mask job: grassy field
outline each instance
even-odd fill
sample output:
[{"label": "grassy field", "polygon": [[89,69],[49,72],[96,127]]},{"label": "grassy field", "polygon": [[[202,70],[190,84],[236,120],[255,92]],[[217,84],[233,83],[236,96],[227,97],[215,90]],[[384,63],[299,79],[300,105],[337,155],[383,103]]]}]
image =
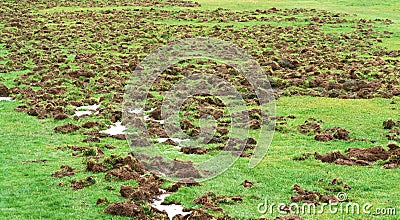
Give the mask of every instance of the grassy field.
[{"label": "grassy field", "polygon": [[[382,169],[379,163],[368,166],[343,166],[321,162],[312,156],[302,161],[296,161],[292,158],[300,157],[305,153],[341,151],[351,148],[367,148],[379,145],[384,147],[388,144],[387,131],[382,128],[382,122],[390,118],[400,118],[400,98],[344,99],[304,96],[282,96],[277,101],[277,115],[282,116],[295,115],[295,119],[287,119],[287,124],[279,126],[280,130],[276,131],[267,155],[259,165],[252,169],[248,168],[248,158],[239,158],[237,162],[224,173],[195,187],[182,187],[165,201],[179,203],[188,208],[201,208],[192,200],[211,190],[218,195],[241,196],[244,201],[233,203],[220,203],[225,213],[239,219],[255,219],[263,217],[270,219],[283,215],[276,209],[272,212],[261,213],[256,209],[262,202],[291,204],[290,198],[294,193],[292,188],[295,183],[305,189],[325,193],[332,193],[332,188],[329,182],[336,178],[349,185],[352,189],[339,188],[333,190],[335,194],[342,192],[346,194],[350,201],[361,205],[368,203],[372,205],[370,214],[332,214],[327,211],[322,214],[299,214],[305,219],[400,219],[400,200],[399,169]],[[110,202],[125,201],[118,193],[121,185],[137,186],[137,181],[110,181],[104,178],[104,173],[85,172],[87,158],[70,156],[74,152],[66,146],[76,145],[102,148],[106,156],[111,154],[126,156],[130,149],[126,141],[109,138],[102,139],[100,143],[81,143],[87,136],[80,131],[62,135],[53,130],[55,126],[77,122],[72,117],[59,121],[52,118],[41,119],[13,110],[19,106],[27,103],[27,98],[15,101],[0,101],[0,161],[1,165],[0,186],[0,219],[130,219],[122,216],[112,216],[103,212],[107,204],[96,205],[97,199],[106,197]],[[331,0],[319,1],[248,1],[240,0],[233,3],[228,1],[200,0],[202,10],[214,10],[220,7],[238,11],[275,8],[310,8],[352,14],[364,19],[390,19],[395,23],[389,26],[377,24],[373,27],[377,30],[394,32],[390,38],[385,38],[378,45],[386,47],[390,50],[400,50],[400,1],[353,1],[349,0],[335,1]],[[324,121],[321,126],[325,128],[340,126],[350,132],[350,137],[358,140],[335,140],[327,142],[317,142],[312,135],[304,135],[298,132],[298,126],[310,118],[316,118]],[[10,88],[19,85],[14,80],[34,69],[30,67],[25,70],[15,71],[6,71],[0,74],[0,83]],[[71,181],[81,179],[92,175],[97,183],[82,190],[75,190],[69,187]],[[50,176],[64,164],[75,167],[75,175],[59,179]],[[72,6],[37,10],[36,14],[55,13],[62,11],[79,11],[80,7]],[[105,7],[84,7],[88,10],[103,10],[148,9],[138,6],[109,6]],[[154,23],[190,25],[191,21],[154,19]],[[397,215],[381,215],[374,212],[379,208],[397,208]],[[118,54],[123,52],[110,52],[111,45],[98,45],[103,55]],[[79,90],[72,82],[67,87],[77,99],[86,97],[78,94]],[[260,25],[256,20],[242,24],[235,22],[227,22],[237,28],[242,28],[247,25]],[[5,42],[1,42],[0,57],[5,57],[8,53]],[[167,11],[194,10],[175,6],[166,6]],[[246,188],[241,185],[245,179],[255,184],[252,188]],[[12,65],[13,60],[2,59],[0,65]],[[302,25],[301,21],[285,23],[285,26]],[[105,149],[104,144],[117,145],[117,149]],[[198,22],[196,24],[212,27],[215,23]],[[352,28],[344,27],[340,31],[351,32]],[[150,36],[145,36],[143,41],[155,40]],[[400,77],[400,72],[394,72],[394,79]],[[207,211],[218,216],[221,212]],[[99,99],[103,95],[99,93],[94,98]],[[105,102],[104,106],[109,107],[113,105]],[[256,41],[249,38],[250,45]],[[101,121],[100,116],[92,119]],[[329,32],[331,28],[327,27],[324,31]],[[67,106],[71,112],[74,107]],[[112,95],[108,94],[107,98],[112,99]],[[107,64],[107,59],[100,61]],[[75,56],[66,58],[74,60]],[[22,96],[13,94],[17,98]]]}]

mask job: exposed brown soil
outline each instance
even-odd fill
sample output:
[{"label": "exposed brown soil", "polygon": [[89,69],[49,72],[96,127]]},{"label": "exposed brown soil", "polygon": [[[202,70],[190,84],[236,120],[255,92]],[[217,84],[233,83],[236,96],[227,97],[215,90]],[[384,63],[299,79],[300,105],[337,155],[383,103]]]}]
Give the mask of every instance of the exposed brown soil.
[{"label": "exposed brown soil", "polygon": [[243,180],[245,181],[241,184],[246,188],[250,188],[253,187],[254,183],[247,180]]},{"label": "exposed brown soil", "polygon": [[146,213],[141,204],[137,204],[133,202],[116,202],[111,204],[103,211],[106,213],[114,215],[125,216],[131,217],[135,219],[168,219],[168,216],[166,212],[161,212],[154,208],[150,206],[148,208],[152,214]]},{"label": "exposed brown soil", "polygon": [[98,198],[96,202],[96,205],[102,205],[109,204],[109,202],[108,198],[104,197],[106,198]]},{"label": "exposed brown soil", "polygon": [[182,152],[186,154],[205,154],[209,152],[211,150],[206,148],[195,146],[188,146],[186,147],[182,147],[180,150],[180,152]]},{"label": "exposed brown soil", "polygon": [[209,209],[214,211],[218,211],[222,212],[224,210],[218,205],[221,203],[228,203],[238,201],[242,201],[241,197],[236,196],[232,197],[222,196],[218,196],[213,192],[209,192],[193,200],[196,204],[201,204],[202,206],[203,204],[202,209]]},{"label": "exposed brown soil", "polygon": [[71,176],[75,175],[74,170],[73,168],[67,165],[63,165],[59,168],[61,169],[60,171],[56,171],[56,172],[52,174],[52,177],[60,178],[66,176]]},{"label": "exposed brown soil", "polygon": [[0,97],[8,97],[10,93],[9,94],[9,90],[4,84],[0,84]]},{"label": "exposed brown soil", "polygon": [[312,134],[314,134],[314,139],[318,141],[325,142],[337,139],[338,140],[348,140],[350,139],[348,131],[340,127],[327,128],[323,130],[321,128],[321,123],[323,123],[323,121],[322,120],[318,120],[314,118],[308,118],[310,119],[306,120],[304,124],[298,125],[298,129],[300,133],[307,135]]},{"label": "exposed brown soil", "polygon": [[86,165],[88,166],[86,167],[85,171],[90,171],[95,173],[104,172],[105,172],[109,169],[101,163],[97,163],[91,160],[89,161],[88,161]]},{"label": "exposed brown soil", "polygon": [[384,167],[385,168],[394,168],[400,165],[400,160],[396,158],[398,158],[400,154],[400,148],[395,144],[388,144],[389,150],[384,150],[381,146],[377,146],[370,148],[350,148],[346,150],[347,154],[343,154],[337,151],[321,155],[315,151],[315,158],[323,162],[330,163],[335,163],[341,165],[361,165],[365,166],[366,165],[370,165],[375,162],[379,160],[386,161]]},{"label": "exposed brown soil", "polygon": [[82,127],[72,124],[65,124],[67,125],[58,126],[53,129],[57,132],[59,132],[64,133],[64,134],[73,132],[78,130]]},{"label": "exposed brown soil", "polygon": [[173,183],[172,185],[167,188],[166,189],[167,192],[177,192],[180,187],[185,187],[196,186],[200,186],[201,184],[197,182],[192,178],[188,179],[184,179],[184,180]]},{"label": "exposed brown soil", "polygon": [[280,216],[275,218],[274,220],[303,220],[300,216],[296,215],[291,215],[289,216]]},{"label": "exposed brown soil", "polygon": [[87,122],[83,124],[82,127],[85,128],[92,128],[100,125],[99,124],[98,122]]},{"label": "exposed brown soil", "polygon": [[324,195],[318,192],[310,191],[302,189],[299,185],[295,184],[292,189],[298,194],[293,195],[290,200],[294,202],[312,203],[316,205],[320,205],[320,203],[327,203],[342,202],[337,199],[336,196],[332,195]]},{"label": "exposed brown soil", "polygon": [[388,120],[383,122],[383,128],[386,129],[391,129],[396,126],[399,127],[400,125],[399,123],[397,123],[392,119],[388,119]]},{"label": "exposed brown soil", "polygon": [[73,180],[71,183],[70,187],[76,189],[76,190],[83,189],[85,187],[87,187],[92,185],[96,183],[96,181],[93,176],[90,176],[80,180],[79,181]]}]

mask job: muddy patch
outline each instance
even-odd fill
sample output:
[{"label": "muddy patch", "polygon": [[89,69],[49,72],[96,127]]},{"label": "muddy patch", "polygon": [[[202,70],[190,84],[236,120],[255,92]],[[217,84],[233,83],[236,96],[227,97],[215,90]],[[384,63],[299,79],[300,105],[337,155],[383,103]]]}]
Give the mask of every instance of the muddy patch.
[{"label": "muddy patch", "polygon": [[229,197],[227,196],[218,196],[213,192],[209,192],[193,200],[196,204],[200,204],[202,205],[202,209],[210,209],[208,210],[223,212],[223,210],[219,205],[222,203],[230,204],[234,204],[238,201],[242,201],[242,197],[238,196]]},{"label": "muddy patch", "polygon": [[67,165],[63,165],[59,168],[62,170],[56,171],[56,172],[52,174],[52,177],[60,178],[66,176],[71,176],[75,175],[74,170],[73,168]]},{"label": "muddy patch", "polygon": [[400,156],[400,149],[397,144],[392,143],[388,145],[389,150],[384,150],[381,146],[377,146],[370,148],[350,148],[346,150],[346,154],[343,154],[337,151],[329,153],[323,154],[322,155],[316,152],[315,153],[315,158],[323,162],[328,163],[333,163],[341,165],[350,165],[348,166],[357,165],[363,165],[361,166],[371,165],[375,162],[379,161],[383,161],[383,168],[395,168],[399,166],[400,162],[399,158]]},{"label": "muddy patch", "polygon": [[87,177],[83,179],[77,181],[75,180],[72,181],[70,187],[75,189],[77,190],[84,189],[82,188],[87,187],[95,184],[96,182],[96,181],[93,176],[88,176],[90,177]]},{"label": "muddy patch", "polygon": [[65,134],[74,132],[80,129],[81,127],[77,125],[71,124],[65,124],[67,125],[58,126],[54,128],[54,131],[59,132]]}]

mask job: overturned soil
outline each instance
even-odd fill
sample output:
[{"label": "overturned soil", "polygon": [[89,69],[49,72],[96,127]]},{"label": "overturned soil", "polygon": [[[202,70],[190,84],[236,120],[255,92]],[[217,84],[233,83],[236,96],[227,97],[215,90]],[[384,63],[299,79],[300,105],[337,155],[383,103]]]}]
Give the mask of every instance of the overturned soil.
[{"label": "overturned soil", "polygon": [[388,146],[389,150],[384,150],[381,146],[377,146],[370,148],[350,148],[346,150],[346,154],[343,154],[337,151],[329,153],[323,154],[322,155],[316,152],[315,153],[315,158],[323,162],[328,163],[333,163],[341,165],[350,165],[348,166],[357,165],[363,165],[361,166],[371,165],[375,162],[380,161],[384,161],[384,165],[383,168],[389,169],[398,167],[400,164],[400,160],[398,159],[400,155],[400,148],[395,144],[389,144]]}]

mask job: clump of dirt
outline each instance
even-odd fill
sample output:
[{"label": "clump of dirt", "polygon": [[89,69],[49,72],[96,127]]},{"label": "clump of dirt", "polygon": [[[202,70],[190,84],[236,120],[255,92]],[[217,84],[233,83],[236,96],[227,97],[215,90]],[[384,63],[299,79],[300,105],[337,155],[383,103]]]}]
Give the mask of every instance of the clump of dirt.
[{"label": "clump of dirt", "polygon": [[189,161],[181,161],[176,159],[175,158],[173,162],[173,166],[172,170],[174,171],[174,176],[180,178],[191,178],[189,177],[197,178],[201,178],[202,176],[199,171],[194,167],[193,162]]},{"label": "clump of dirt", "polygon": [[92,128],[100,125],[99,124],[98,122],[90,122],[90,121],[85,123],[81,126],[84,128],[89,128],[87,129]]},{"label": "clump of dirt", "polygon": [[167,145],[178,146],[179,144],[171,139],[169,138],[164,142],[163,143]]},{"label": "clump of dirt", "polygon": [[304,153],[299,156],[297,156],[293,157],[293,160],[298,161],[303,161],[309,158],[314,154],[312,153]]},{"label": "clump of dirt", "polygon": [[326,142],[332,140],[334,140],[335,139],[332,133],[328,132],[323,132],[316,134],[314,137],[315,140],[322,142]]},{"label": "clump of dirt", "polygon": [[10,93],[9,94],[9,90],[4,84],[0,84],[0,97],[8,97]]},{"label": "clump of dirt", "polygon": [[213,192],[209,192],[193,200],[196,204],[201,204],[202,206],[203,204],[202,209],[209,209],[215,211],[221,211],[222,213],[223,209],[218,205],[221,203],[233,203],[236,201],[242,201],[242,198],[239,196],[230,197],[224,196],[218,196]]},{"label": "clump of dirt", "polygon": [[177,192],[180,187],[186,187],[197,186],[201,186],[201,184],[197,182],[192,178],[188,178],[190,179],[184,179],[181,181],[176,182],[172,184],[172,185],[167,188],[166,189],[167,192]]},{"label": "clump of dirt", "polygon": [[388,140],[399,141],[400,141],[400,129],[391,129],[389,133],[387,135],[386,133],[386,137]]},{"label": "clump of dirt", "polygon": [[83,189],[85,187],[87,187],[92,185],[96,183],[96,181],[93,176],[90,176],[80,180],[79,181],[73,180],[71,183],[70,187],[76,189],[76,190]]},{"label": "clump of dirt", "polygon": [[388,119],[388,120],[383,122],[383,128],[386,129],[391,129],[396,126],[399,127],[400,125],[400,123],[396,123],[393,119]]},{"label": "clump of dirt", "polygon": [[274,220],[303,220],[300,216],[296,215],[290,215],[288,216],[280,216],[275,218]]},{"label": "clump of dirt", "polygon": [[91,160],[87,162],[87,166],[85,170],[86,171],[90,171],[95,173],[104,172],[105,172],[109,169],[101,163],[96,163],[95,161]]},{"label": "clump of dirt", "polygon": [[243,187],[248,188],[249,188],[253,187],[254,183],[248,180],[244,180],[243,184],[242,182]]},{"label": "clump of dirt", "polygon": [[106,213],[114,215],[124,216],[136,218],[141,219],[145,219],[146,217],[145,213],[143,211],[141,206],[131,202],[116,202],[111,204],[103,211]]},{"label": "clump of dirt", "polygon": [[187,147],[182,147],[180,150],[180,152],[182,152],[186,154],[204,154],[208,153],[210,149],[205,148],[197,146],[185,146]]},{"label": "clump of dirt", "polygon": [[370,165],[375,162],[380,161],[384,161],[384,168],[394,168],[400,165],[398,158],[400,157],[400,148],[395,144],[388,144],[389,150],[384,150],[381,146],[377,146],[370,148],[350,148],[346,150],[347,154],[343,154],[337,151],[321,155],[315,151],[315,158],[322,161],[322,162],[339,164],[340,165],[350,165],[348,166],[357,165]]},{"label": "clump of dirt", "polygon": [[323,195],[319,192],[309,191],[301,188],[299,185],[295,184],[292,189],[298,194],[293,195],[290,199],[293,203],[294,202],[312,203],[316,205],[320,205],[320,203],[327,203],[344,202],[342,201],[341,201],[333,195]]},{"label": "clump of dirt", "polygon": [[64,113],[58,113],[60,114],[56,114],[52,117],[56,120],[63,120],[69,117],[68,116],[68,115]]},{"label": "clump of dirt", "polygon": [[73,132],[78,130],[82,127],[72,124],[65,124],[67,125],[58,126],[53,129],[57,132],[60,132],[64,134]]},{"label": "clump of dirt", "polygon": [[212,215],[200,209],[196,209],[191,211],[191,214],[185,216],[179,215],[175,216],[174,219],[184,220],[188,219],[192,220],[196,219],[197,220],[205,220],[214,219],[216,218]]},{"label": "clump of dirt", "polygon": [[74,170],[73,168],[67,165],[63,165],[59,168],[61,169],[60,171],[56,171],[56,172],[52,174],[52,177],[60,178],[66,176],[71,176],[75,175]]},{"label": "clump of dirt", "polygon": [[308,118],[310,119],[306,120],[304,124],[298,125],[298,130],[299,128],[300,133],[307,135],[311,133],[314,134],[320,133],[321,132],[321,128],[320,124],[324,122],[322,120],[318,120],[314,118]]},{"label": "clump of dirt", "polygon": [[321,130],[321,126],[322,120],[318,120],[314,118],[308,118],[310,119],[306,120],[304,124],[298,125],[298,129],[300,133],[307,135],[312,134],[314,134],[314,139],[318,141],[325,142],[337,139],[340,140],[348,140],[350,139],[348,131],[340,127],[326,128],[328,129]]},{"label": "clump of dirt", "polygon": [[96,202],[96,205],[102,205],[109,204],[110,203],[108,199],[109,198],[104,197],[106,198],[98,198]]},{"label": "clump of dirt", "polygon": [[149,183],[148,185],[142,185],[138,187],[126,186],[122,185],[120,189],[120,195],[126,198],[129,198],[134,201],[145,201],[150,202],[154,199],[159,195],[161,194],[160,190],[159,189],[160,184],[156,183],[156,184]]}]

